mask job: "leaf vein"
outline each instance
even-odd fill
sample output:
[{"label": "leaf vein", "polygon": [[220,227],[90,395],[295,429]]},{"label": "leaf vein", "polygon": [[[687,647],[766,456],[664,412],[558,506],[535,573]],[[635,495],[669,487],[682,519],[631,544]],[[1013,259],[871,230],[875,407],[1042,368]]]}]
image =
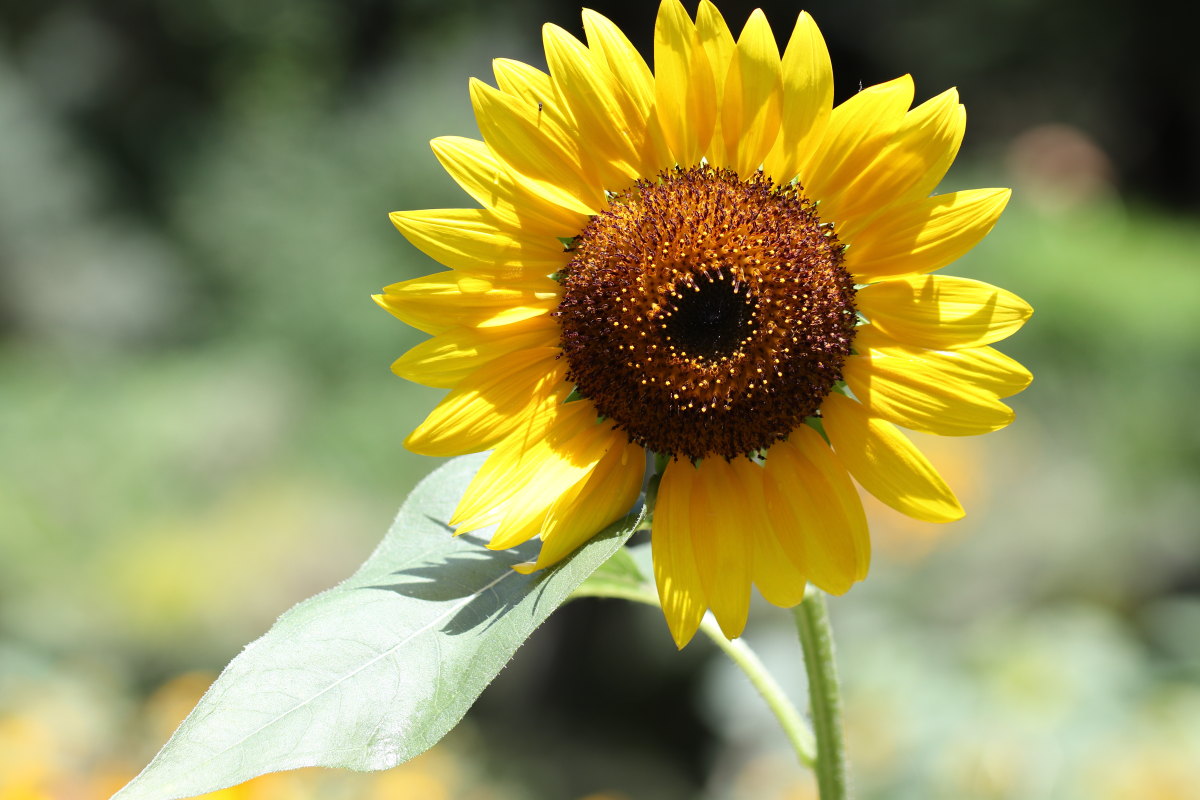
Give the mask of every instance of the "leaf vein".
[{"label": "leaf vein", "polygon": [[481,595],[490,591],[503,580],[517,572],[506,570],[505,572],[477,590],[468,595],[439,615],[392,646],[381,652],[358,667],[333,681],[317,693],[289,708],[248,733],[240,739],[214,754],[209,760],[240,746],[258,734],[276,724],[293,713],[307,707],[322,696],[369,667],[392,654],[416,638],[434,627]]}]

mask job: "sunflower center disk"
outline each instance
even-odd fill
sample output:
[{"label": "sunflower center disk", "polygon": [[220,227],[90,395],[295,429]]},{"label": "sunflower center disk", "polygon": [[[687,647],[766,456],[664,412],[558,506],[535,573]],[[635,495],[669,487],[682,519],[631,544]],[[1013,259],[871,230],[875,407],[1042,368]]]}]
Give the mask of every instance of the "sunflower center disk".
[{"label": "sunflower center disk", "polygon": [[784,438],[817,410],[839,378],[853,339],[856,321],[853,280],[842,265],[842,248],[831,228],[822,224],[812,204],[793,186],[777,186],[759,173],[744,181],[732,172],[702,166],[662,173],[656,181],[643,181],[611,200],[610,209],[593,218],[575,241],[573,259],[562,273],[564,295],[555,314],[561,326],[561,343],[578,390],[635,442],[653,451],[691,459],[750,455]]}]

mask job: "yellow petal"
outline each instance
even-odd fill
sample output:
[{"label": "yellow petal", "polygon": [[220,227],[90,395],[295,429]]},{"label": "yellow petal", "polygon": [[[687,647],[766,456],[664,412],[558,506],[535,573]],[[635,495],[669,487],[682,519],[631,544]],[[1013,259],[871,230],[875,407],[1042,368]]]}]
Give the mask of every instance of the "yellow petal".
[{"label": "yellow petal", "polygon": [[764,164],[765,171],[776,183],[785,184],[791,181],[814,154],[823,136],[832,110],[833,84],[831,63],[827,47],[815,23],[807,12],[801,12],[788,42],[781,62],[782,84],[782,99],[780,133]]},{"label": "yellow petal", "polygon": [[392,371],[400,377],[431,387],[451,388],[482,366],[498,357],[517,350],[534,347],[553,346],[558,343],[560,329],[555,320],[547,314],[503,326],[483,328],[458,327],[440,334],[412,348],[392,364]]},{"label": "yellow petal", "polygon": [[[836,205],[842,193],[856,177],[865,171],[898,129],[913,99],[914,87],[910,76],[906,75],[891,81],[866,88],[832,110],[820,149],[812,159],[800,165],[799,176],[807,196],[823,204]],[[841,220],[819,207],[819,213],[826,222]]]},{"label": "yellow petal", "polygon": [[588,42],[597,64],[606,66],[614,77],[619,101],[631,108],[625,112],[629,118],[642,120],[642,139],[634,141],[634,149],[640,157],[640,175],[649,176],[674,165],[674,159],[667,145],[654,109],[655,99],[655,87],[653,74],[640,55],[627,38],[611,21],[588,8],[583,13],[583,22]]},{"label": "yellow petal", "polygon": [[551,509],[561,496],[589,478],[614,442],[610,423],[598,423],[591,403],[565,403],[566,408],[583,406],[588,415],[582,430],[559,434],[564,426],[556,425],[547,431],[548,443],[535,449],[528,460],[534,466],[516,492],[503,504],[503,516],[488,546],[492,549],[508,549],[544,532]]},{"label": "yellow petal", "polygon": [[528,566],[517,566],[518,571],[527,573],[556,564],[610,524],[615,522],[631,510],[640,493],[646,468],[646,454],[643,448],[630,442],[623,432],[614,429],[609,432],[608,450],[589,477],[559,497],[547,513],[542,530],[543,545],[536,562]]},{"label": "yellow petal", "polygon": [[585,214],[593,214],[607,206],[602,189],[573,154],[577,147],[565,134],[557,134],[548,123],[539,127],[536,123],[537,108],[477,80],[471,80],[471,96],[477,122],[484,140],[495,154],[509,166],[523,175],[528,183],[551,202]]},{"label": "yellow petal", "polygon": [[558,144],[571,162],[580,167],[585,175],[592,175],[584,162],[585,153],[579,138],[579,126],[570,108],[565,105],[557,95],[550,75],[530,65],[512,59],[498,58],[493,60],[493,70],[499,90],[517,101],[514,106],[539,131]]},{"label": "yellow petal", "polygon": [[671,461],[667,466],[662,477],[653,518],[651,539],[654,575],[661,606],[672,636],[678,648],[682,649],[693,637],[709,604],[697,570],[695,548],[693,542],[693,490],[697,470],[688,461]]},{"label": "yellow petal", "polygon": [[870,545],[867,524],[861,502],[845,468],[817,433],[803,424],[788,439],[771,447],[766,458],[766,502],[776,534],[787,557],[808,575],[809,580],[827,592],[843,594],[855,581],[865,577],[869,565]]},{"label": "yellow petal", "polygon": [[1014,412],[989,392],[947,376],[935,369],[927,369],[925,361],[897,358],[875,350],[863,355],[851,355],[843,366],[843,377],[857,399],[877,416],[912,430],[948,436],[976,435],[998,430],[1008,425],[1014,417]]},{"label": "yellow petal", "polygon": [[835,393],[827,397],[821,408],[825,430],[837,455],[861,486],[885,504],[911,517],[932,522],[947,522],[959,519],[965,514],[957,499],[937,471],[912,443],[890,423],[872,415],[860,404],[842,395]]},{"label": "yellow petal", "polygon": [[[522,418],[518,426],[499,442],[480,468],[463,494],[449,522],[461,533],[495,524],[503,518],[505,503],[529,484],[531,474],[547,453],[568,438],[593,426],[596,420],[596,414],[590,403],[545,403]],[[555,432],[553,439],[547,433],[553,428]]]},{"label": "yellow petal", "polygon": [[562,124],[571,121],[569,109],[558,106],[551,109],[545,106],[554,102],[554,93],[551,78],[547,73],[523,62],[505,58],[493,59],[492,65],[498,88],[503,92],[524,101],[532,107],[529,112],[529,119],[536,119],[538,115],[536,107],[539,102],[543,104],[540,116],[557,117]]},{"label": "yellow petal", "polygon": [[957,90],[951,89],[908,112],[896,133],[868,165],[847,184],[836,199],[825,203],[820,212],[843,223],[843,230],[852,229],[857,218],[868,218],[898,199],[905,197],[917,200],[928,196],[952,164],[965,131],[965,109],[959,102]]},{"label": "yellow petal", "polygon": [[859,290],[856,297],[857,308],[882,332],[904,344],[935,349],[950,349],[987,345],[1006,338],[1019,329],[1032,314],[1031,307],[1014,294],[986,283],[963,278],[938,275],[900,277],[869,285]]},{"label": "yellow petal", "polygon": [[807,586],[808,574],[785,554],[779,541],[778,535],[773,527],[767,526],[756,535],[754,557],[754,582],[763,598],[768,602],[780,608],[790,608],[802,602]]},{"label": "yellow petal", "polygon": [[[706,157],[711,166],[732,168],[736,148],[726,148],[722,128],[723,124],[721,110],[728,75],[731,70],[735,47],[734,38],[718,9],[709,0],[701,0],[696,15],[696,28],[697,38],[703,49],[713,77],[714,98],[717,111],[713,133],[706,152]],[[730,138],[735,138],[739,131],[735,130]],[[740,124],[740,120],[734,120],[735,124]]]},{"label": "yellow petal", "polygon": [[1033,379],[1031,373],[1018,362],[991,347],[964,348],[953,350],[933,350],[902,345],[884,334],[872,325],[864,325],[855,330],[854,351],[871,355],[882,354],[891,358],[915,361],[915,368],[935,379],[942,379],[969,384],[1000,398],[1009,397],[1025,389]]},{"label": "yellow petal", "polygon": [[765,469],[747,459],[739,458],[730,462],[732,483],[728,487],[729,494],[745,499],[742,508],[749,514],[743,523],[750,535],[752,550],[752,580],[766,600],[773,604],[785,608],[794,606],[803,599],[806,583],[806,576],[801,566],[787,555],[774,521],[770,516],[764,489]]},{"label": "yellow petal", "polygon": [[523,417],[548,404],[561,402],[572,389],[564,380],[567,366],[558,347],[545,347],[517,351],[492,361],[464,380],[443,399],[405,441],[406,447],[416,453],[434,456],[449,456],[489,449],[517,428]]},{"label": "yellow petal", "polygon": [[643,115],[648,115],[654,103],[654,76],[637,50],[621,30],[607,18],[590,9],[584,9],[582,13],[584,27],[589,47],[600,56],[616,78],[626,89]]},{"label": "yellow petal", "polygon": [[751,568],[753,563],[754,513],[749,498],[733,489],[737,485],[734,470],[722,457],[706,458],[698,466],[693,484],[692,533],[696,566],[709,605],[726,638],[735,638],[741,634],[747,619],[751,590]]},{"label": "yellow petal", "polygon": [[634,108],[622,103],[613,77],[606,67],[597,63],[584,45],[558,26],[547,24],[543,27],[544,47],[554,86],[560,102],[571,109],[580,133],[581,144],[604,185],[622,189],[639,177],[638,167],[640,159],[633,146],[646,138],[646,122],[644,117],[633,117]]},{"label": "yellow petal", "polygon": [[447,136],[432,140],[431,147],[439,161],[455,181],[475,200],[494,213],[498,221],[506,225],[519,228],[526,232],[545,235],[551,238],[568,238],[577,235],[587,222],[587,215],[548,202],[542,197],[524,188],[518,180],[509,173],[484,142],[461,137]]},{"label": "yellow petal", "polygon": [[708,0],[701,0],[698,7],[695,26],[699,40],[705,51],[715,82],[716,95],[719,101],[721,97],[726,75],[731,65],[735,49],[735,40],[721,13],[713,3]]},{"label": "yellow petal", "polygon": [[533,234],[501,224],[496,215],[486,209],[443,209],[393,212],[389,218],[411,243],[427,255],[445,265],[464,272],[491,278],[523,278],[548,275],[566,265],[570,259],[561,242],[552,237]]},{"label": "yellow petal", "polygon": [[780,59],[774,36],[763,12],[755,9],[748,20],[738,40],[722,101],[721,131],[729,164],[740,176],[748,177],[757,170],[772,147],[779,133],[781,101],[781,72]]},{"label": "yellow petal", "polygon": [[688,167],[698,164],[713,134],[716,116],[716,91],[712,69],[695,27],[678,0],[663,0],[657,15],[654,45],[656,115],[667,144],[679,166]]},{"label": "yellow petal", "polygon": [[859,232],[848,234],[845,266],[860,284],[907,274],[923,274],[943,267],[961,257],[978,243],[992,228],[1007,204],[1011,193],[1009,189],[979,189],[938,195],[911,203],[899,204],[873,219]]},{"label": "yellow petal", "polygon": [[909,111],[900,130],[887,149],[897,160],[901,159],[919,174],[905,192],[910,199],[919,200],[931,194],[942,180],[956,158],[966,129],[966,107],[960,103],[957,88],[952,88]]},{"label": "yellow petal", "polygon": [[520,281],[492,280],[452,271],[422,277],[387,286],[383,293],[372,297],[383,308],[406,323],[426,333],[438,334],[459,326],[478,327],[508,324],[548,314],[558,306],[561,287],[554,281],[542,276]]}]

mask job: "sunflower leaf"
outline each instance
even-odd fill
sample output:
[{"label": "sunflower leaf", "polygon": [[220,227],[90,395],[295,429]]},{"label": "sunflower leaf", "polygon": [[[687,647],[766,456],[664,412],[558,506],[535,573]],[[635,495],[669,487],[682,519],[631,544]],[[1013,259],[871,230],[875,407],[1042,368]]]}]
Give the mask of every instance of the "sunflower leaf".
[{"label": "sunflower leaf", "polygon": [[393,767],[423,752],[447,734],[535,628],[594,571],[620,550],[640,520],[630,515],[599,534],[558,567],[525,576],[510,568],[536,556],[536,543],[501,552],[488,551],[477,537],[453,537],[445,521],[482,459],[476,456],[455,459],[427,478],[410,495],[378,549],[349,580],[294,607],[230,663],[156,757],[114,800],[173,800],[226,788],[264,773],[313,766],[376,770]]},{"label": "sunflower leaf", "polygon": [[610,588],[641,588],[647,583],[642,571],[632,557],[629,546],[617,552],[586,578],[575,591],[577,595],[588,596]]}]

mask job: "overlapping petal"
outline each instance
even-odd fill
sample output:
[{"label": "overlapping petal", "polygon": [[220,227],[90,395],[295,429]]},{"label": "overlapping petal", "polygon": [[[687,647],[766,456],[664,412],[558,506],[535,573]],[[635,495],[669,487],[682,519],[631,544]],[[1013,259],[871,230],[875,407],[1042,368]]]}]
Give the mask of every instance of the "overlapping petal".
[{"label": "overlapping petal", "polygon": [[493,360],[459,383],[433,410],[405,441],[405,446],[414,452],[434,456],[452,456],[489,449],[518,428],[523,418],[562,401],[570,392],[571,386],[564,382],[566,367],[556,346],[521,350]]},{"label": "overlapping petal", "polygon": [[826,591],[843,594],[854,582],[865,577],[869,565],[870,547],[866,521],[861,502],[842,464],[816,432],[805,425],[792,433],[790,438],[771,447],[766,458],[766,501],[777,537],[786,556],[803,571],[813,583]]},{"label": "overlapping petal", "polygon": [[583,23],[589,47],[596,53],[626,91],[644,117],[648,116],[655,99],[654,75],[634,46],[620,29],[604,16],[590,9],[584,9],[582,13]]},{"label": "overlapping petal", "polygon": [[931,522],[947,522],[956,520],[965,515],[961,505],[939,473],[910,441],[890,423],[874,415],[859,403],[834,392],[827,398],[822,408],[825,429],[836,454],[860,485],[883,503],[911,517]]},{"label": "overlapping petal", "polygon": [[730,638],[740,635],[746,621],[751,593],[753,532],[749,527],[755,518],[745,495],[737,492],[737,476],[730,463],[722,458],[708,458],[698,464],[693,485],[692,533],[697,570],[709,605],[723,633]]},{"label": "overlapping petal", "polygon": [[632,104],[633,111],[625,111],[627,117],[644,119],[644,138],[634,142],[634,148],[641,159],[641,176],[648,177],[673,166],[675,162],[668,146],[655,108],[656,92],[654,76],[645,61],[621,31],[608,19],[588,8],[583,13],[583,22],[588,43],[597,63],[606,66],[614,78],[620,102]]},{"label": "overlapping petal", "polygon": [[1011,193],[1006,189],[979,189],[949,193],[895,206],[870,220],[860,231],[847,233],[846,267],[859,283],[866,283],[909,274],[923,274],[943,267],[962,256],[977,244],[993,227],[1007,203]]},{"label": "overlapping petal", "polygon": [[453,328],[416,345],[392,364],[392,371],[399,376],[427,386],[451,388],[494,359],[517,350],[557,345],[559,335],[558,326],[549,315],[542,315],[504,325],[478,328],[464,327]]},{"label": "overlapping petal", "polygon": [[558,305],[561,289],[558,284],[545,276],[515,281],[494,280],[456,272],[443,272],[390,285],[372,298],[383,308],[409,325],[430,334],[437,334],[459,327],[486,327],[506,325],[539,316],[547,315]]},{"label": "overlapping petal", "polygon": [[[473,79],[470,85],[472,103],[483,139],[491,149],[504,163],[524,177],[529,186],[555,204],[586,214],[593,214],[604,208],[606,203],[603,188],[580,159],[576,140],[563,131],[553,129],[549,123],[538,125],[538,105],[520,99]],[[545,104],[552,100],[538,100],[542,105],[541,113],[545,115]]]},{"label": "overlapping petal", "polygon": [[[829,207],[836,207],[847,187],[860,175],[866,172],[902,124],[913,99],[915,89],[911,77],[906,75],[891,81],[866,88],[833,109],[823,134],[821,147],[800,166],[798,176],[807,196]],[[837,222],[841,221],[838,217],[829,215],[822,209],[823,220]]]},{"label": "overlapping petal", "polygon": [[802,172],[809,174],[807,166],[824,134],[832,110],[833,88],[832,69],[828,50],[817,26],[807,12],[801,12],[781,59],[782,95],[780,133],[764,164],[765,171],[777,184],[785,185]]},{"label": "overlapping petal", "polygon": [[904,345],[887,336],[872,324],[858,328],[855,338],[856,352],[870,356],[878,354],[906,361],[906,367],[926,376],[931,380],[945,380],[968,384],[999,398],[1009,397],[1025,389],[1032,382],[1032,374],[1020,363],[989,346],[948,350],[934,350]]},{"label": "overlapping petal", "polygon": [[654,38],[655,98],[657,118],[668,146],[677,164],[690,166],[699,162],[712,138],[717,118],[716,80],[706,49],[696,28],[678,0],[664,0],[659,8]]},{"label": "overlapping petal", "polygon": [[508,171],[484,142],[460,137],[448,136],[434,139],[431,146],[440,163],[462,188],[474,199],[493,213],[498,223],[519,228],[526,234],[538,235],[550,240],[576,235],[586,222],[587,215],[555,204],[528,189]]},{"label": "overlapping petal", "polygon": [[895,350],[864,348],[860,354],[850,356],[844,366],[843,377],[856,398],[881,417],[912,430],[948,436],[975,435],[1000,430],[1012,421],[1015,413],[992,392],[954,377],[933,358],[911,357]]},{"label": "overlapping petal", "polygon": [[560,426],[555,438],[556,443],[565,438],[563,423],[573,425],[576,431],[584,430],[595,417],[584,415],[574,416],[583,409],[577,407],[567,408],[567,404],[554,402],[544,404],[522,416],[518,424],[497,443],[493,452],[484,462],[460,500],[449,522],[461,533],[498,523],[502,517],[504,501],[523,486],[533,467],[539,462],[534,450],[548,446],[547,432],[554,425]]},{"label": "overlapping petal", "polygon": [[747,22],[737,42],[728,71],[721,103],[720,137],[724,146],[724,162],[742,176],[753,175],[771,149],[778,135],[781,117],[781,63],[773,33],[762,10],[755,10]]},{"label": "overlapping petal", "polygon": [[597,62],[586,46],[562,29],[553,25],[546,25],[543,30],[544,46],[555,92],[560,103],[571,110],[590,161],[604,186],[627,186],[640,176],[641,159],[637,148],[646,140],[646,119],[627,98],[606,66]]},{"label": "overlapping petal", "polygon": [[823,214],[852,228],[858,219],[871,217],[897,200],[923,198],[931,192],[948,170],[956,155],[965,131],[965,108],[959,103],[957,90],[951,89],[908,112],[896,132],[887,143],[861,171],[850,177],[837,193],[824,199]]},{"label": "overlapping petal", "polygon": [[630,442],[622,432],[610,430],[607,451],[588,476],[554,500],[542,522],[542,547],[534,563],[515,567],[524,574],[554,565],[567,556],[602,529],[619,519],[633,508],[640,494],[646,465],[646,457],[644,449]]},{"label": "overlapping petal", "polygon": [[561,243],[551,237],[533,234],[522,229],[504,224],[495,213],[485,209],[443,209],[435,210],[393,212],[390,216],[392,222],[415,247],[446,266],[483,277],[499,279],[524,279],[547,275],[565,266],[569,258]]},{"label": "overlapping petal", "polygon": [[743,509],[747,515],[742,523],[752,546],[752,578],[763,597],[773,604],[783,607],[791,607],[802,600],[806,588],[807,574],[803,560],[790,557],[786,546],[794,531],[787,526],[787,521],[775,516],[767,498],[768,485],[767,470],[761,465],[747,459],[738,459],[729,463],[732,481],[725,490],[743,499]]},{"label": "overlapping petal", "polygon": [[[590,402],[562,404],[553,424],[546,429],[544,437],[502,467],[506,474],[503,482],[513,488],[497,507],[499,523],[488,545],[490,549],[508,549],[544,532],[548,515],[559,498],[591,477],[604,457],[618,441],[609,424],[599,423]],[[489,514],[459,523],[459,531],[475,529],[492,522]],[[511,450],[500,450],[499,454],[508,455]]]}]

